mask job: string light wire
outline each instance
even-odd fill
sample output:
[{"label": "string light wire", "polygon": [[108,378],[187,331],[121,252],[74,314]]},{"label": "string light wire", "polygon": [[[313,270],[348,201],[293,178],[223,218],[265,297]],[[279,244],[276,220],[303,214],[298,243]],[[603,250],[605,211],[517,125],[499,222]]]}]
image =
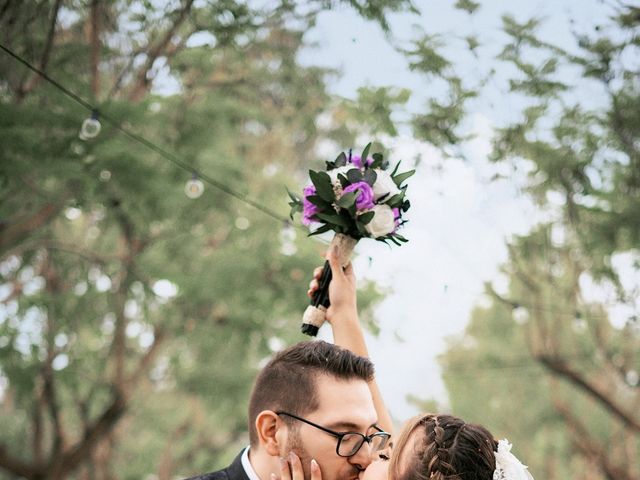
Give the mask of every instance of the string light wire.
[{"label": "string light wire", "polygon": [[44,72],[5,46],[0,43],[0,49],[48,82],[67,96],[82,106],[93,114],[97,113],[101,119],[129,138],[141,144],[190,174],[196,174],[198,178],[221,191],[256,209],[278,221],[290,226],[294,226],[289,219],[219,181],[197,170],[174,154],[148,140],[144,137],[129,130],[121,125],[119,121],[107,114],[64,86]]}]

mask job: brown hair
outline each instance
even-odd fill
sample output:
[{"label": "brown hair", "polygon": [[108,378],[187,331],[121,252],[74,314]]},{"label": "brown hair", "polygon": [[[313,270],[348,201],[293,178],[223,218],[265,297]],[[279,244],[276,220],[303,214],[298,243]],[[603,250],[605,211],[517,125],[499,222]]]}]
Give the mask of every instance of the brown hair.
[{"label": "brown hair", "polygon": [[[400,480],[492,480],[495,467],[495,454],[497,443],[490,432],[480,425],[466,423],[459,418],[449,415],[426,414],[418,416],[409,421],[403,430],[395,447],[390,469],[390,478]],[[401,458],[406,460],[400,464]],[[406,450],[413,447],[413,451]]]},{"label": "brown hair", "polygon": [[259,443],[255,423],[256,418],[261,411],[268,410],[276,411],[280,410],[301,416],[319,407],[315,387],[315,378],[322,374],[345,380],[360,379],[368,382],[373,379],[374,368],[370,359],[356,355],[345,349],[323,341],[309,341],[296,344],[276,354],[259,374],[254,385],[249,404],[249,423],[250,443],[254,448]]}]

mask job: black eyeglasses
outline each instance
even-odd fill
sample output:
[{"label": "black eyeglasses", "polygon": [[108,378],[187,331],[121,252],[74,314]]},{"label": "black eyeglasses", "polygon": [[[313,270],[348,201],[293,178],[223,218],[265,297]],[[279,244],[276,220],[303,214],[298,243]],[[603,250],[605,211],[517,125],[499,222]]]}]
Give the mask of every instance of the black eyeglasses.
[{"label": "black eyeglasses", "polygon": [[374,452],[384,449],[391,435],[374,425],[373,427],[379,431],[368,436],[360,433],[352,432],[336,432],[295,415],[282,411],[276,411],[276,415],[284,415],[308,424],[325,432],[337,438],[336,453],[342,457],[350,457],[356,454],[365,442],[367,442],[371,451]]}]

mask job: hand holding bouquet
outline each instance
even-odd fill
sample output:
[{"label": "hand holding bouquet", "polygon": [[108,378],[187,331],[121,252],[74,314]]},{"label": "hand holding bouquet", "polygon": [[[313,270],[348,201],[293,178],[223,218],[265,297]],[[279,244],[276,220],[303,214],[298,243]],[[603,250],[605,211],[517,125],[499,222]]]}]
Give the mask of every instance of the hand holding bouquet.
[{"label": "hand holding bouquet", "polygon": [[[341,154],[332,162],[326,162],[326,171],[309,171],[311,184],[304,188],[302,198],[290,192],[291,219],[295,213],[302,212],[302,221],[305,225],[320,224],[309,235],[317,235],[331,230],[337,233],[331,243],[337,246],[339,258],[344,266],[348,263],[355,244],[362,238],[371,238],[387,243],[401,244],[408,241],[396,231],[405,223],[403,215],[411,205],[405,197],[407,186],[402,184],[416,171],[398,173],[400,162],[396,164],[392,171],[388,172],[389,162],[384,159],[382,153],[373,153],[369,159],[370,143],[359,156]],[[325,311],[329,304],[328,287],[331,277],[329,265],[325,263],[320,285],[304,315],[302,332],[314,336],[325,319]]]}]

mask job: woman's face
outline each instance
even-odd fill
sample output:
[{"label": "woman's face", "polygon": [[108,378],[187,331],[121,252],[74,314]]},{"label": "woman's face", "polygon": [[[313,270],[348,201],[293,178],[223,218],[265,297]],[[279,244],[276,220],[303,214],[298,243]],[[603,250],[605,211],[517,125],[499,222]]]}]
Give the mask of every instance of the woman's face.
[{"label": "woman's face", "polygon": [[380,453],[376,454],[376,458],[372,461],[366,469],[359,474],[359,480],[394,480],[391,476],[389,470],[389,466],[392,462],[389,461],[391,456],[398,456],[397,461],[396,472],[400,478],[402,474],[411,463],[416,454],[417,440],[419,437],[419,432],[413,432],[401,450],[397,450],[387,449]]},{"label": "woman's face", "polygon": [[359,480],[388,480],[388,474],[389,460],[381,458],[378,458],[370,463],[366,470],[360,472],[359,476]]}]

